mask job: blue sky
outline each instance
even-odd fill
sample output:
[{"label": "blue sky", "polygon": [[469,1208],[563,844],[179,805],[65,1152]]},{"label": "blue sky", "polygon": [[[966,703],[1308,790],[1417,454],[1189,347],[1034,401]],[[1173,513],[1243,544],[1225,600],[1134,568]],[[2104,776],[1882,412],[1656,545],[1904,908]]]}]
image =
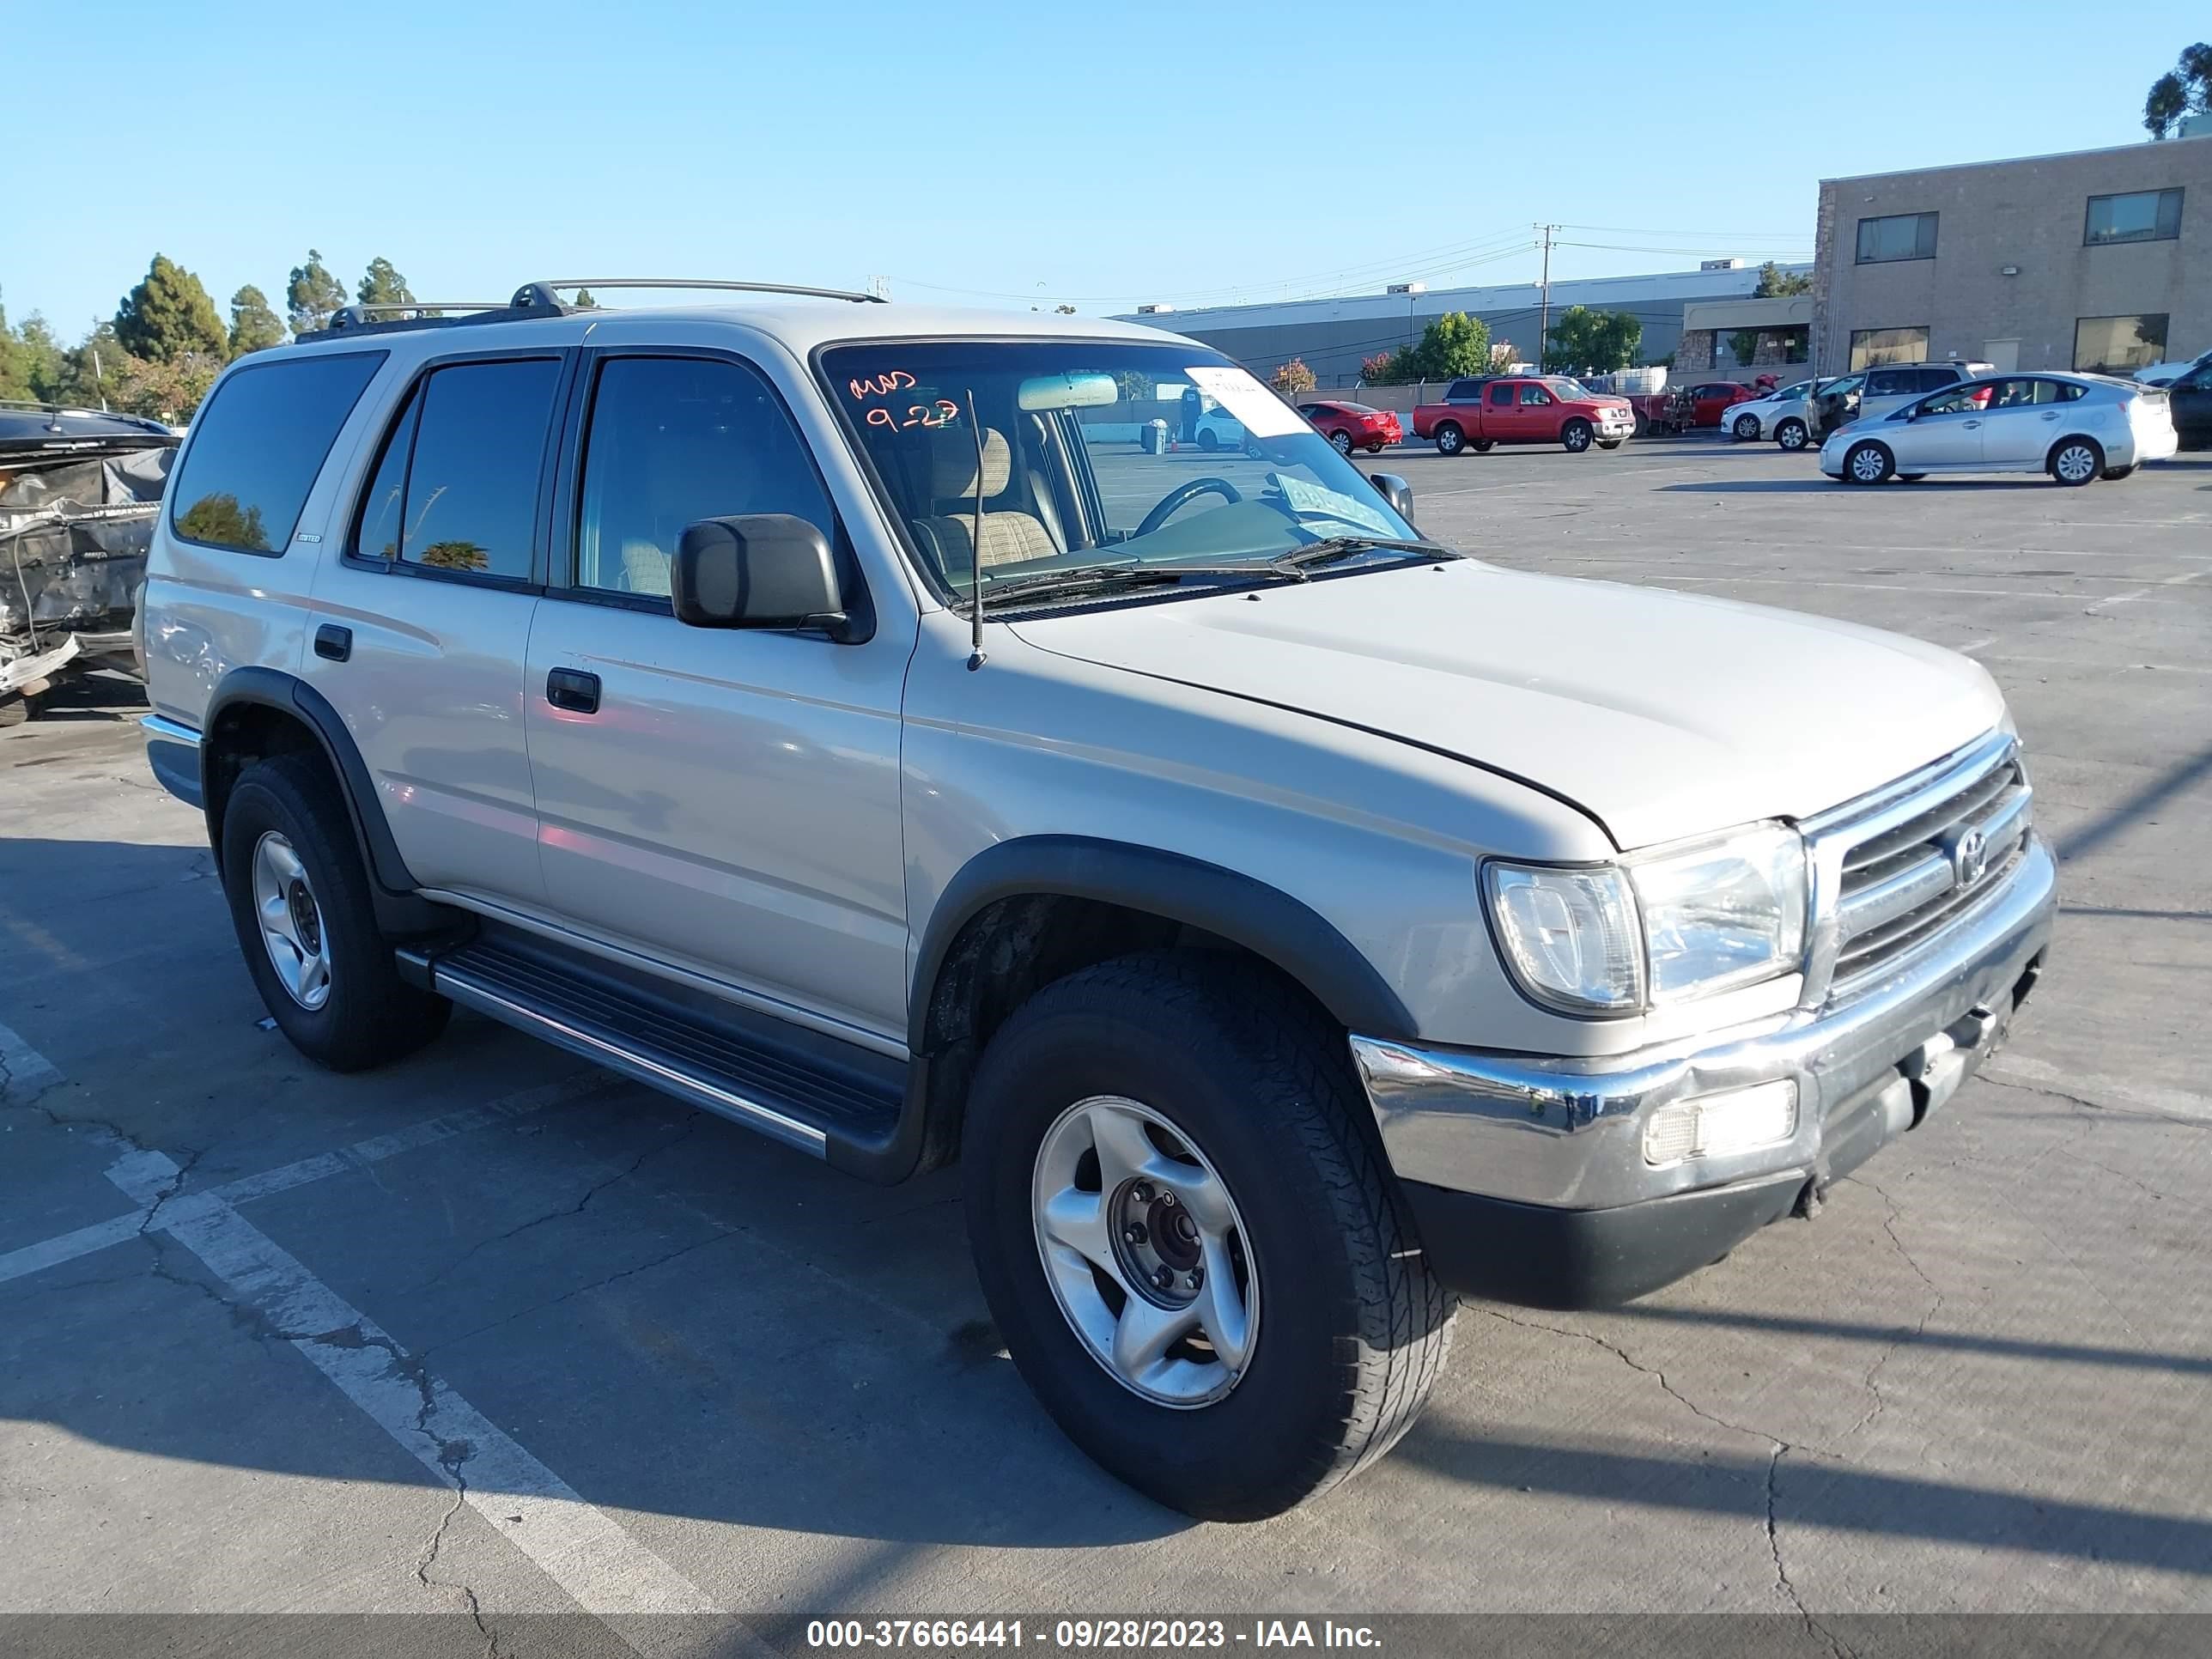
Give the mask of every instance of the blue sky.
[{"label": "blue sky", "polygon": [[1161,5],[602,3],[300,8],[0,0],[17,88],[51,82],[10,124],[15,196],[0,240],[0,298],[12,319],[42,310],[67,339],[108,313],[158,250],[198,274],[221,305],[245,282],[279,303],[288,271],[313,245],[349,286],[372,256],[389,257],[424,298],[495,299],[530,276],[705,274],[855,286],[884,275],[897,299],[1121,309],[1149,298],[1190,304],[1364,290],[1412,275],[1432,285],[1534,278],[1533,222],[1568,223],[1554,277],[1686,268],[1700,258],[1808,251],[1820,177],[2136,142],[2148,84],[2212,25],[2203,6],[2135,1],[2120,9],[2018,0],[1834,5],[1477,6],[1401,3]]}]

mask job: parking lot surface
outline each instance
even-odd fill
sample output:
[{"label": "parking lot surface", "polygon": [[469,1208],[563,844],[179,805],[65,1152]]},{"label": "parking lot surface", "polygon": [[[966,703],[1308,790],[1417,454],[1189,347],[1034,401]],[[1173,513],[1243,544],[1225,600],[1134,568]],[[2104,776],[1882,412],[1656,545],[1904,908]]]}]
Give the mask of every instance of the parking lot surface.
[{"label": "parking lot surface", "polygon": [[533,1610],[733,1614],[1469,1610],[1757,1611],[2212,1610],[2212,458],[2196,456],[2080,490],[2030,479],[1842,489],[1774,447],[1687,440],[1596,453],[1389,453],[1361,465],[1407,477],[1425,531],[1507,565],[1797,608],[1907,632],[1976,656],[2005,688],[2028,746],[2039,822],[2062,848],[2063,915],[2051,968],[2006,1050],[1943,1111],[1839,1187],[1815,1221],[1778,1224],[1690,1279],[1626,1310],[1567,1316],[1470,1304],[1431,1410],[1385,1464],[1301,1511],[1253,1528],[1194,1525],[1122,1490],[1061,1439],[1001,1355],[972,1275],[952,1177],[881,1191],[470,1016],[404,1065],[362,1077],[322,1073],[262,1025],[196,817],[146,775],[129,688],[93,684],[0,741],[0,1611],[443,1611],[484,1627]]}]

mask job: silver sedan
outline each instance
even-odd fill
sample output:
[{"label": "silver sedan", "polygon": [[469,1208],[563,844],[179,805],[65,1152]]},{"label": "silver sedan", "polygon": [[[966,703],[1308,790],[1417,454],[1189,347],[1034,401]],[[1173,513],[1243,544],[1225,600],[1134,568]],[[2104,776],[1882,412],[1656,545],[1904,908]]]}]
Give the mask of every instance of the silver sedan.
[{"label": "silver sedan", "polygon": [[1853,422],[1828,436],[1819,456],[1823,472],[1843,482],[1872,485],[1896,477],[1910,483],[1937,472],[2045,471],[2066,486],[2124,477],[2142,463],[2174,454],[2179,442],[2166,392],[2101,375],[2053,372],[1981,376],[1917,399],[1882,416]]}]

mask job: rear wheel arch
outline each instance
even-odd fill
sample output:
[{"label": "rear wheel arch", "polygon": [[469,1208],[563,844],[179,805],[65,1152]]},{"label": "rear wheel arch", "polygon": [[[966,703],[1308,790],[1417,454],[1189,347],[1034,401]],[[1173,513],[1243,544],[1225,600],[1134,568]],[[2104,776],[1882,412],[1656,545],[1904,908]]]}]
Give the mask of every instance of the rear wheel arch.
[{"label": "rear wheel arch", "polygon": [[1230,952],[1269,970],[1331,1022],[1348,1030],[1413,1035],[1413,1016],[1370,963],[1329,922],[1295,898],[1240,872],[1158,849],[1085,837],[1054,836],[1002,842],[976,855],[948,884],[924,933],[910,994],[908,1042],[923,1081],[918,1108],[925,1114],[920,1168],[948,1162],[956,1152],[967,1090],[983,1048],[994,1031],[1035,992],[1075,972],[1133,952],[1177,947]]},{"label": "rear wheel arch", "polygon": [[205,716],[200,754],[202,793],[210,846],[222,847],[224,813],[240,775],[255,761],[292,753],[312,758],[326,773],[344,807],[365,870],[368,872],[380,924],[394,934],[429,931],[450,919],[446,909],[415,896],[416,886],[386,820],[366,764],[337,711],[312,686],[282,671],[255,665],[234,669],[219,682]]}]

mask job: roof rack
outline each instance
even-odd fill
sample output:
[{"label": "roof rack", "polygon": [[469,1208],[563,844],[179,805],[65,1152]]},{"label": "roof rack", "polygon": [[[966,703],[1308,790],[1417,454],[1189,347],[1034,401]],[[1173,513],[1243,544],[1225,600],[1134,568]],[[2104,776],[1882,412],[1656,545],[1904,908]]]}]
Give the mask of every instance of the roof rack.
[{"label": "roof rack", "polygon": [[507,302],[418,301],[349,304],[335,312],[323,328],[310,334],[347,333],[515,320],[568,314],[578,308],[561,300],[559,290],[617,289],[696,289],[799,295],[860,303],[885,303],[881,295],[804,285],[712,279],[607,277],[532,282],[520,286]]}]

